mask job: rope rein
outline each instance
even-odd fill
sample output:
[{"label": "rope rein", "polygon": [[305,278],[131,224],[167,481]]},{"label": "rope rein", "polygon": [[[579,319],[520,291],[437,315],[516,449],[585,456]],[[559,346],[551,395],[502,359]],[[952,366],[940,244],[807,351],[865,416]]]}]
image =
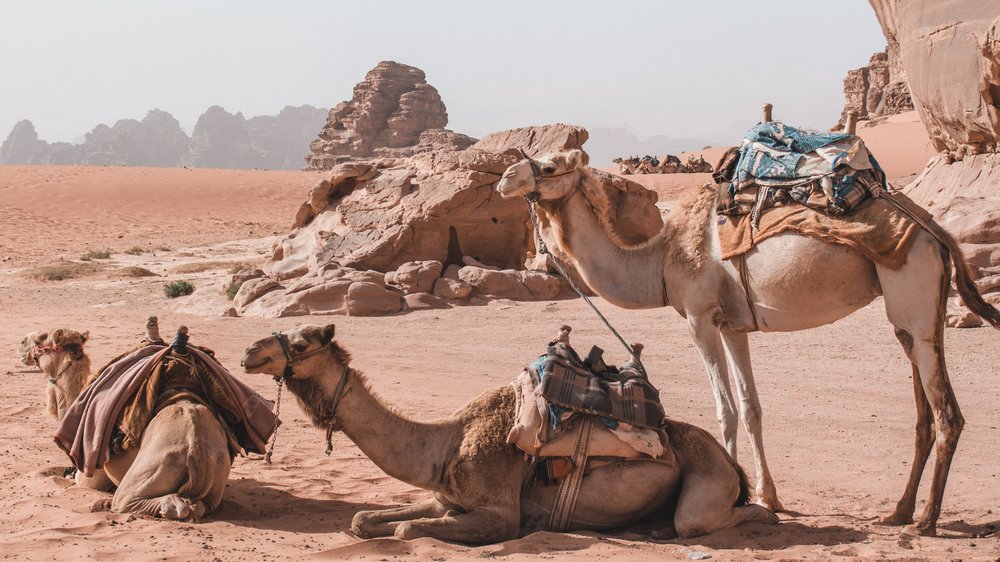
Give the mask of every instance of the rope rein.
[{"label": "rope rein", "polygon": [[589,306],[600,320],[625,348],[642,374],[649,377],[637,353],[611,324],[591,300],[572,279],[560,261],[548,248],[541,235],[535,206],[538,200],[538,192],[534,191],[525,197],[528,202],[529,212],[536,240],[536,245],[539,253],[549,256],[558,271],[571,287]]},{"label": "rope rein", "polygon": [[272,431],[272,438],[264,459],[266,463],[270,464],[277,439],[278,433],[278,429],[280,425],[280,410],[282,389],[284,385],[284,378],[275,377],[277,388],[276,404],[274,413],[275,417],[274,427]]}]

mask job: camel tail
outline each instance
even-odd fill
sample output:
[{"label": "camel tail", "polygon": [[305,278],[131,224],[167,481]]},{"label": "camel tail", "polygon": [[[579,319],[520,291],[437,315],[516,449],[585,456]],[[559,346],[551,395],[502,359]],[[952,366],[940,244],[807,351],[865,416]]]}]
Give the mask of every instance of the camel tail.
[{"label": "camel tail", "polygon": [[747,475],[743,469],[730,455],[726,454],[726,457],[729,461],[731,465],[737,473],[739,480],[739,492],[733,507],[738,507],[748,505],[750,497],[750,489]]},{"label": "camel tail", "polygon": [[975,276],[960,247],[955,239],[934,221],[928,221],[926,226],[931,234],[946,247],[951,256],[955,271],[955,282],[960,296],[966,307],[995,328],[1000,329],[1000,311],[984,299],[974,281]]}]

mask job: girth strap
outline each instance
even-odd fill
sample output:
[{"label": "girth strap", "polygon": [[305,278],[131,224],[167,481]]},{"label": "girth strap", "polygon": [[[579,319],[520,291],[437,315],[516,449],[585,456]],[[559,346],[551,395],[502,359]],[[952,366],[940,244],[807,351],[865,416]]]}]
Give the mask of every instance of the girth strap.
[{"label": "girth strap", "polygon": [[592,431],[592,422],[588,416],[580,416],[577,440],[571,461],[573,465],[573,471],[560,483],[549,521],[549,530],[557,532],[565,532],[569,529],[587,466],[588,454]]}]

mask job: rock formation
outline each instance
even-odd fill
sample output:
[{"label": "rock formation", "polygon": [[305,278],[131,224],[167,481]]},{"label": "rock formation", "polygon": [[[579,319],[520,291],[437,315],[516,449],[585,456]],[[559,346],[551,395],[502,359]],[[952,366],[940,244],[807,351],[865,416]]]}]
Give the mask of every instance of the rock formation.
[{"label": "rock formation", "polygon": [[873,54],[867,66],[849,71],[843,82],[844,86],[845,104],[838,126],[842,127],[846,120],[849,111],[857,111],[860,119],[869,119],[896,114],[912,110],[913,106],[906,80],[906,75],[895,44],[891,43],[885,50]]},{"label": "rock formation", "polygon": [[327,110],[308,106],[286,107],[276,116],[261,116],[245,119],[241,113],[231,114],[215,105],[199,118],[192,137],[188,137],[176,119],[167,112],[153,109],[140,121],[133,119],[118,120],[111,128],[101,123],[87,134],[82,144],[50,143],[39,140],[32,123],[26,120],[18,123],[0,148],[0,164],[93,165],[172,167],[183,165],[197,167],[299,169],[309,143],[321,126]]},{"label": "rock formation", "polygon": [[[493,189],[505,169],[520,159],[519,148],[534,156],[581,147],[588,137],[585,129],[564,125],[531,127],[491,134],[469,148],[421,153],[408,158],[359,160],[338,164],[313,188],[297,213],[294,230],[274,247],[272,257],[261,267],[267,276],[245,282],[233,302],[241,314],[273,317],[321,313],[382,314],[460,303],[470,299],[497,298],[529,300],[554,298],[563,289],[559,279],[546,270],[524,271],[526,262],[545,267],[545,260],[537,260],[525,201],[500,199]],[[656,194],[617,176],[593,171],[627,196],[639,196],[647,207]]]},{"label": "rock formation", "polygon": [[352,99],[339,104],[330,111],[325,126],[310,146],[312,153],[306,160],[309,169],[331,169],[337,164],[358,157],[406,157],[417,153],[445,149],[463,149],[474,143],[475,139],[445,130],[448,119],[445,106],[435,88],[427,83],[424,72],[417,68],[390,61],[382,61],[355,86]]},{"label": "rock formation", "polygon": [[[899,53],[915,105],[935,147],[942,153],[931,159],[926,168],[906,190],[909,195],[932,211],[941,224],[961,242],[967,257],[980,274],[979,286],[991,303],[1000,304],[1000,156],[997,152],[1000,131],[1000,0],[870,0],[890,46]],[[960,310],[957,301],[949,312],[949,325],[975,325],[977,319]]]}]

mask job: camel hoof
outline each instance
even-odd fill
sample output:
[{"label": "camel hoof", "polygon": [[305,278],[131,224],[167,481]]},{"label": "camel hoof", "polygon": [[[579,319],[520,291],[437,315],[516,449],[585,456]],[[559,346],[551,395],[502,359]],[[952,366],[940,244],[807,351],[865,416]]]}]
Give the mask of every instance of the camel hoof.
[{"label": "camel hoof", "polygon": [[351,532],[360,538],[365,539],[373,538],[375,535],[368,531],[366,528],[374,513],[371,511],[360,511],[352,518],[351,527]]},{"label": "camel hoof", "polygon": [[907,531],[919,536],[933,537],[937,536],[935,523],[920,522],[907,528]]},{"label": "camel hoof", "polygon": [[95,501],[91,504],[90,511],[95,512],[110,511],[112,504],[112,498],[106,498]]},{"label": "camel hoof", "polygon": [[[197,522],[204,513],[204,506],[197,506],[191,501],[173,494],[162,498],[160,506],[160,516],[167,519]],[[201,507],[200,511],[197,507]]]},{"label": "camel hoof", "polygon": [[409,540],[419,538],[424,536],[423,534],[419,533],[418,528],[414,525],[412,521],[404,521],[397,526],[394,532],[394,537],[403,540]]},{"label": "camel hoof", "polygon": [[900,514],[895,512],[879,520],[878,524],[889,526],[898,526],[913,524],[912,516]]},{"label": "camel hoof", "polygon": [[784,510],[783,506],[779,500],[775,496],[770,498],[759,498],[755,503],[773,513],[783,512]]}]

